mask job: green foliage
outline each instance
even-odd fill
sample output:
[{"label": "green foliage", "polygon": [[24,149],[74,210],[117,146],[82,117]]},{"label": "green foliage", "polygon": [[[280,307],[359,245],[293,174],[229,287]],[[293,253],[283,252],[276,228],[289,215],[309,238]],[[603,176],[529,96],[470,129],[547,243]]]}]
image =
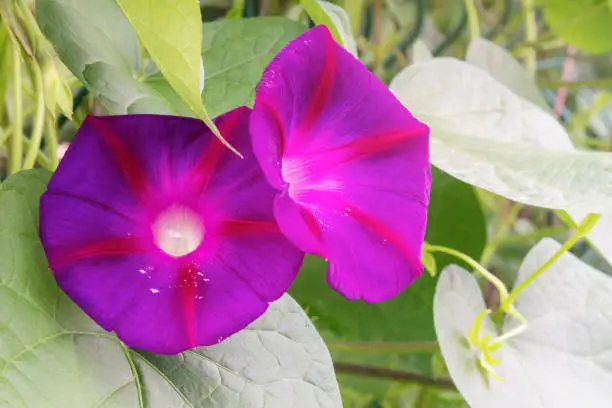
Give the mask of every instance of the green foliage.
[{"label": "green foliage", "polygon": [[[140,75],[138,42],[135,33],[123,16],[114,19],[114,29],[103,26],[98,30],[90,30],[91,24],[108,24],[108,20],[117,15],[117,7],[113,0],[100,0],[93,9],[87,2],[70,2],[66,0],[38,0],[39,7],[46,12],[38,15],[41,27],[57,49],[62,60],[104,103],[112,113],[177,113],[190,116],[192,110],[163,75],[155,71]],[[213,117],[239,106],[251,104],[256,86],[265,67],[282,46],[305,30],[303,25],[278,17],[245,20],[229,20],[203,24],[197,35],[202,31],[202,45],[197,54],[203,57],[207,83],[201,98]],[[122,33],[121,47],[110,47],[107,32]],[[86,44],[75,48],[84,50],[78,54],[74,52],[75,44],[83,37]],[[169,44],[189,42],[199,45],[199,41],[173,40]],[[125,59],[135,61],[130,66],[120,62]],[[83,24],[82,15],[88,15],[89,24]],[[192,80],[190,86],[197,90],[197,81]],[[171,66],[172,70],[180,72],[179,67]],[[65,26],[72,27],[67,34]],[[194,72],[191,76],[197,75],[197,64]],[[182,74],[172,74],[182,79]],[[162,42],[167,41],[157,37]]]},{"label": "green foliage", "polygon": [[[348,301],[328,286],[324,277],[326,265],[324,261],[314,257],[306,257],[303,267],[290,289],[291,295],[305,308],[324,337],[329,343],[336,361],[368,364],[377,366],[409,369],[429,373],[432,348],[426,349],[416,355],[405,351],[403,355],[393,347],[396,342],[407,343],[432,341],[436,339],[433,323],[433,297],[437,279],[425,272],[404,291],[393,299],[378,304],[368,304],[361,301]],[[477,259],[482,253],[486,239],[485,223],[481,207],[472,187],[434,168],[426,240],[433,244],[450,246],[456,248]],[[353,388],[372,395],[383,396],[389,383],[377,381],[354,380],[344,379]],[[377,342],[376,351],[351,347],[351,343]],[[444,255],[436,254],[438,271],[454,260]]]},{"label": "green foliage", "polygon": [[464,181],[521,203],[563,210],[576,209],[593,212],[604,212],[612,209],[612,186],[607,182],[612,166],[612,156],[575,150],[565,130],[553,117],[536,105],[523,99],[503,84],[482,70],[467,63],[452,58],[439,58],[407,67],[392,80],[391,87],[403,104],[430,127],[432,140],[431,155],[432,164]]},{"label": "green foliage", "polygon": [[[36,15],[40,28],[57,53],[57,59],[29,19],[28,0],[0,0],[0,165],[0,177],[18,170],[26,152],[43,167],[53,169],[57,145],[55,119],[60,112],[71,117],[70,91],[84,85],[93,96],[80,106],[76,97],[74,127],[88,113],[148,113],[194,115],[206,120],[240,106],[250,104],[264,68],[282,47],[307,29],[308,18],[329,28],[335,38],[384,81],[393,78],[390,87],[406,108],[431,127],[432,186],[426,242],[451,248],[479,260],[487,244],[482,262],[506,283],[548,261],[558,246],[546,240],[522,259],[531,246],[547,235],[563,241],[568,228],[574,228],[590,211],[605,212],[588,236],[586,259],[604,272],[612,261],[611,154],[584,150],[611,150],[609,140],[596,137],[609,134],[609,95],[602,90],[591,100],[587,87],[609,87],[609,56],[592,57],[612,50],[612,0],[480,1],[468,24],[465,2],[406,0],[387,2],[302,0],[289,2],[199,1],[206,15],[204,25],[197,0],[36,0]],[[374,305],[342,298],[325,281],[326,262],[308,255],[290,291],[298,303],[288,296],[273,304],[262,320],[222,344],[173,356],[159,356],[125,348],[116,337],[97,326],[59,290],[48,267],[38,238],[38,202],[51,174],[41,169],[13,174],[0,187],[0,406],[21,407],[274,407],[297,406],[336,408],[341,404],[327,348],[298,304],[304,307],[332,352],[346,408],[444,408],[468,406],[459,393],[448,386],[449,374],[473,408],[539,405],[556,408],[609,405],[609,376],[596,351],[607,348],[609,282],[583,263],[565,254],[517,300],[518,308],[529,317],[529,332],[502,346],[502,366],[510,381],[485,385],[475,350],[466,348],[465,334],[479,312],[496,304],[496,293],[453,263],[469,270],[466,264],[440,252],[422,254],[427,271],[396,298]],[[31,143],[32,127],[41,128],[36,108],[43,100],[45,109],[43,144]],[[579,69],[572,70],[572,50],[566,44],[579,49]],[[483,38],[468,39],[467,27],[479,27]],[[372,368],[396,370],[374,379]],[[32,79],[37,66],[42,74],[44,87]],[[555,116],[564,113],[570,124],[564,129]],[[555,107],[541,88],[545,85],[553,91]],[[583,70],[603,79],[581,78]],[[557,216],[539,206],[564,210]],[[268,17],[240,18],[259,11]],[[493,334],[493,322],[486,318],[485,328]],[[11,171],[3,171],[5,150]],[[498,325],[506,332],[512,329],[509,321]],[[583,256],[586,243],[572,250]],[[75,77],[62,72],[60,59]],[[407,382],[392,373],[409,374]],[[352,364],[364,369],[356,377]],[[526,13],[534,2],[537,13]],[[438,58],[442,54],[466,59]],[[568,361],[580,369],[567,370]]]},{"label": "green foliage", "polygon": [[255,88],[265,67],[282,47],[305,30],[305,26],[284,18],[276,17],[222,21],[204,24],[203,31],[202,53],[204,60],[206,75],[206,85],[202,96],[205,104],[213,116],[221,114],[239,106],[252,104]]},{"label": "green foliage", "polygon": [[[93,407],[132,407],[163,408],[192,406],[259,407],[262,400],[268,400],[267,407],[285,408],[285,402],[297,399],[323,407],[336,408],[340,398],[330,359],[324,344],[299,306],[288,295],[274,303],[265,315],[240,334],[216,346],[191,350],[177,356],[157,356],[126,348],[115,336],[105,331],[88,318],[57,286],[50,271],[38,236],[38,202],[50,176],[46,171],[33,170],[16,174],[0,186],[0,293],[0,405],[15,408],[54,406],[70,408]],[[270,367],[266,352],[276,349],[284,350],[292,356],[293,364],[308,367],[296,376],[291,365]]]},{"label": "green foliage", "polygon": [[[138,76],[140,69],[140,56],[138,40],[135,32],[114,0],[37,0],[37,19],[44,34],[52,43],[62,61],[95,95],[99,96],[112,113],[175,113],[173,107],[153,89],[142,83]],[[147,110],[143,111],[137,109],[144,105]]]},{"label": "green foliage", "polygon": [[202,26],[198,3],[192,0],[116,0],[131,23],[140,40],[167,81],[192,111],[210,127],[217,136],[226,143],[216,128],[202,103],[199,90],[201,59],[200,55]]},{"label": "green foliage", "polygon": [[97,62],[102,62],[123,72],[134,74],[138,72],[140,61],[138,40],[134,31],[124,16],[114,0],[36,0],[38,22],[47,39],[51,41],[62,61],[73,73],[76,77],[84,81],[83,72],[87,65]]},{"label": "green foliage", "polygon": [[612,38],[612,11],[608,6],[607,0],[539,0],[539,4],[542,6],[547,24],[554,33],[579,49],[591,53],[604,53],[612,50],[612,42],[608,39]]},{"label": "green foliage", "polygon": [[[533,406],[556,407],[597,406],[612,399],[611,389],[598,384],[606,384],[612,376],[612,370],[601,358],[601,350],[609,349],[612,329],[608,318],[611,305],[612,278],[587,265],[572,255],[567,253],[560,256],[547,272],[532,283],[516,300],[516,307],[528,321],[527,330],[505,341],[500,351],[501,361],[493,367],[505,378],[503,382],[481,375],[473,348],[468,347],[458,334],[467,332],[478,314],[486,307],[479,287],[473,275],[458,267],[449,267],[440,277],[434,304],[436,331],[448,368],[465,398],[473,407],[521,407]],[[523,261],[514,288],[518,287],[560,250],[562,245],[547,237],[531,249]],[[486,316],[480,335],[498,336],[491,319]],[[503,334],[517,328],[517,322],[508,316],[503,323]]]}]

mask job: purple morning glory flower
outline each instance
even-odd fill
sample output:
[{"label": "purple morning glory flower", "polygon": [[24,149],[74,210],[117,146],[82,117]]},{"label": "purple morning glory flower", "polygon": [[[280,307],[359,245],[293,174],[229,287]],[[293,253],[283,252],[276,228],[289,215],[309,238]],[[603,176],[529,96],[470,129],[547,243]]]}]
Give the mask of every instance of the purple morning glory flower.
[{"label": "purple morning glory flower", "polygon": [[349,299],[362,299],[367,302],[383,301],[398,294],[422,272],[420,257],[425,230],[431,178],[429,160],[429,128],[413,117],[384,85],[357,60],[335,42],[325,26],[317,26],[290,42],[266,68],[257,90],[251,121],[254,152],[270,184],[277,190],[274,213],[282,231],[298,248],[329,260],[327,280],[332,287]]},{"label": "purple morning glory flower", "polygon": [[280,232],[273,216],[274,191],[265,180],[252,153],[248,131],[249,109],[239,108],[215,120],[223,135],[246,157],[242,160],[226,149],[200,120],[170,116],[138,115],[86,118],[41,200],[41,237],[50,265],[61,288],[88,314],[105,329],[114,331],[127,345],[159,353],[177,353],[196,346],[214,344],[243,328],[263,313],[269,305],[286,291],[299,269],[303,254],[292,246]]}]

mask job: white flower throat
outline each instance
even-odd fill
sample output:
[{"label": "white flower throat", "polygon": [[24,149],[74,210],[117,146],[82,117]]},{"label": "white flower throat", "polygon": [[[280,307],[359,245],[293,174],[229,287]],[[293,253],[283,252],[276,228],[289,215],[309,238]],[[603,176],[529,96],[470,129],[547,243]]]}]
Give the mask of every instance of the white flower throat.
[{"label": "white flower throat", "polygon": [[202,242],[205,234],[205,230],[200,216],[191,209],[181,206],[172,206],[161,213],[153,224],[152,229],[156,245],[162,250],[171,256],[176,257],[180,257],[188,254],[194,251]]}]

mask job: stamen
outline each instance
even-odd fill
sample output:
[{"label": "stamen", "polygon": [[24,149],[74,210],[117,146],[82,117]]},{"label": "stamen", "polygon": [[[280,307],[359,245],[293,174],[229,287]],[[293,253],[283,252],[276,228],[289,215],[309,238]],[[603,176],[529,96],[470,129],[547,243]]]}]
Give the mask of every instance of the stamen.
[{"label": "stamen", "polygon": [[181,206],[173,206],[162,212],[152,226],[153,233],[156,244],[159,248],[171,256],[176,257],[181,257],[190,253],[197,249],[203,240],[205,234],[205,230],[200,216],[191,209]]}]

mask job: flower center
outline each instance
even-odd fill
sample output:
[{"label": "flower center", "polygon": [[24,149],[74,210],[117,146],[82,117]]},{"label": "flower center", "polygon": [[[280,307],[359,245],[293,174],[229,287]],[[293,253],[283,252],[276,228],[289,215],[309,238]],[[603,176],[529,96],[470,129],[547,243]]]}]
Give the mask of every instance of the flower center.
[{"label": "flower center", "polygon": [[180,257],[188,254],[194,251],[201,243],[205,234],[205,230],[200,216],[188,208],[180,206],[172,206],[160,214],[154,223],[152,229],[156,245],[162,250],[173,257]]}]

